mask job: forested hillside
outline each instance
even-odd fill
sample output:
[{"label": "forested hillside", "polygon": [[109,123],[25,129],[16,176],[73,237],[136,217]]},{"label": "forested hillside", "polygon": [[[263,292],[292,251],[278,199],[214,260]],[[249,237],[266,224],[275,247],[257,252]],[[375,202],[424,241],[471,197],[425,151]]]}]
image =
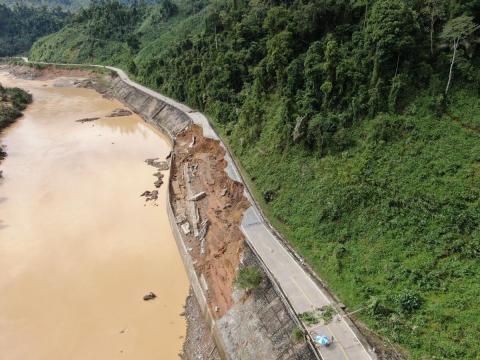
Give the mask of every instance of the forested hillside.
[{"label": "forested hillside", "polygon": [[30,53],[37,60],[99,62],[124,66],[138,81],[206,112],[229,143],[255,187],[273,223],[299,251],[351,310],[364,309],[355,314],[377,333],[402,346],[413,359],[476,359],[480,357],[478,338],[480,331],[480,160],[479,45],[480,2],[472,0],[336,0],[240,0],[186,3],[164,0],[153,7],[136,4],[129,7],[107,0],[79,13],[68,27],[37,42]]},{"label": "forested hillside", "polygon": [[166,46],[203,30],[203,21],[202,10],[206,4],[205,0],[180,0],[174,3],[169,0],[160,0],[156,5],[149,5],[145,2],[133,2],[130,6],[117,1],[106,0],[93,3],[90,7],[81,10],[73,16],[70,24],[66,26],[59,32],[37,42],[31,52],[32,57],[36,59],[48,59],[52,61],[83,62],[96,62],[108,64],[114,63],[127,69],[132,73],[136,73],[135,57],[142,58],[138,53],[148,53],[150,57],[157,56]]},{"label": "forested hillside", "polygon": [[68,14],[59,8],[51,9],[44,7],[33,7],[18,5],[11,8],[4,5],[0,4],[0,57],[18,55],[28,52],[34,41],[43,36],[57,31],[65,24]]},{"label": "forested hillside", "polygon": [[0,0],[0,4],[11,6],[19,5],[33,7],[41,7],[46,6],[52,8],[58,7],[58,6],[68,10],[81,8],[79,7],[83,6],[87,6],[90,2],[89,0]]}]

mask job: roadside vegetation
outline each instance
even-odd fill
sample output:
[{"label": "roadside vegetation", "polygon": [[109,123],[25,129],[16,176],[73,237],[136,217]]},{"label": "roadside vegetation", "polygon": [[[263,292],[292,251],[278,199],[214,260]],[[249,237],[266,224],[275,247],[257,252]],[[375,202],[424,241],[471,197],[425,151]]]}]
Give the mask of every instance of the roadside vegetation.
[{"label": "roadside vegetation", "polygon": [[256,288],[260,285],[262,279],[262,275],[260,270],[256,267],[249,266],[251,267],[247,267],[241,268],[238,272],[237,277],[235,281],[235,285],[239,288],[246,291],[247,293]]},{"label": "roadside vegetation", "polygon": [[402,346],[413,359],[476,359],[480,357],[478,338],[480,331],[480,160],[479,45],[480,3],[476,1],[444,0],[399,0],[329,1],[320,0],[179,2],[164,0],[155,5],[124,5],[107,0],[80,12],[66,28],[35,43],[30,55],[37,60],[108,63],[121,66],[140,82],[206,112],[232,148],[249,178],[271,221],[348,307],[361,320],[375,332]]}]

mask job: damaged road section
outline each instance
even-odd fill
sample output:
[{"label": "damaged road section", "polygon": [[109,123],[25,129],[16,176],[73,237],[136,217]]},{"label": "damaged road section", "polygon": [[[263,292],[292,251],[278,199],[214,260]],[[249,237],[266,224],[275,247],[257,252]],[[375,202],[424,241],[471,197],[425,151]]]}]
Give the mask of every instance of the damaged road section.
[{"label": "damaged road section", "polygon": [[186,244],[194,263],[195,269],[204,285],[208,290],[208,301],[211,309],[214,309],[214,316],[220,319],[233,304],[232,295],[236,273],[244,245],[244,237],[239,228],[244,211],[250,206],[243,194],[243,185],[230,179],[224,170],[227,164],[224,158],[225,152],[218,141],[202,137],[202,129],[197,126],[192,126],[177,136],[173,155],[171,179],[171,197],[176,221],[183,233]]}]

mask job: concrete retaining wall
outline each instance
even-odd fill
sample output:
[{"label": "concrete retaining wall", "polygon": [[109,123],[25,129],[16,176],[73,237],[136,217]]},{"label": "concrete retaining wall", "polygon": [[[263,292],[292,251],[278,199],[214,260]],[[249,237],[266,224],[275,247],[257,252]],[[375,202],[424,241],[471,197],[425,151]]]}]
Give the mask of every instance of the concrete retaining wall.
[{"label": "concrete retaining wall", "polygon": [[129,106],[133,110],[144,118],[148,122],[165,132],[170,138],[174,139],[176,135],[189,125],[191,121],[187,114],[160,99],[155,98],[147,94],[140,90],[125,83],[120,77],[116,77],[112,83],[113,92],[117,98]]}]

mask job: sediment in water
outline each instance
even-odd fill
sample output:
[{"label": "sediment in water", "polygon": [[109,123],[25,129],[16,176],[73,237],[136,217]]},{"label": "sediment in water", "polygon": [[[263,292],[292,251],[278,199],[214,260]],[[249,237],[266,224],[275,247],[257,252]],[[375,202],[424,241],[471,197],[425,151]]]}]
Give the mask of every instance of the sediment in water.
[{"label": "sediment in water", "polygon": [[[21,119],[2,134],[2,141],[8,146],[9,158],[1,164],[6,176],[0,187],[0,309],[1,357],[42,360],[99,358],[146,359],[160,358],[175,359],[181,350],[185,328],[184,319],[179,315],[188,290],[187,277],[171,232],[166,212],[167,186],[159,187],[157,201],[146,204],[139,196],[144,190],[153,188],[155,169],[144,163],[145,159],[156,157],[165,158],[170,152],[170,142],[136,115],[119,118],[104,118],[113,110],[122,106],[117,100],[106,100],[93,91],[72,86],[55,86],[60,80],[33,81],[16,79],[0,74],[1,81],[13,86],[20,86],[31,90],[36,100]],[[81,117],[102,117],[95,122],[79,124],[74,121]],[[157,299],[147,302],[142,298],[149,290],[157,294]]]}]

